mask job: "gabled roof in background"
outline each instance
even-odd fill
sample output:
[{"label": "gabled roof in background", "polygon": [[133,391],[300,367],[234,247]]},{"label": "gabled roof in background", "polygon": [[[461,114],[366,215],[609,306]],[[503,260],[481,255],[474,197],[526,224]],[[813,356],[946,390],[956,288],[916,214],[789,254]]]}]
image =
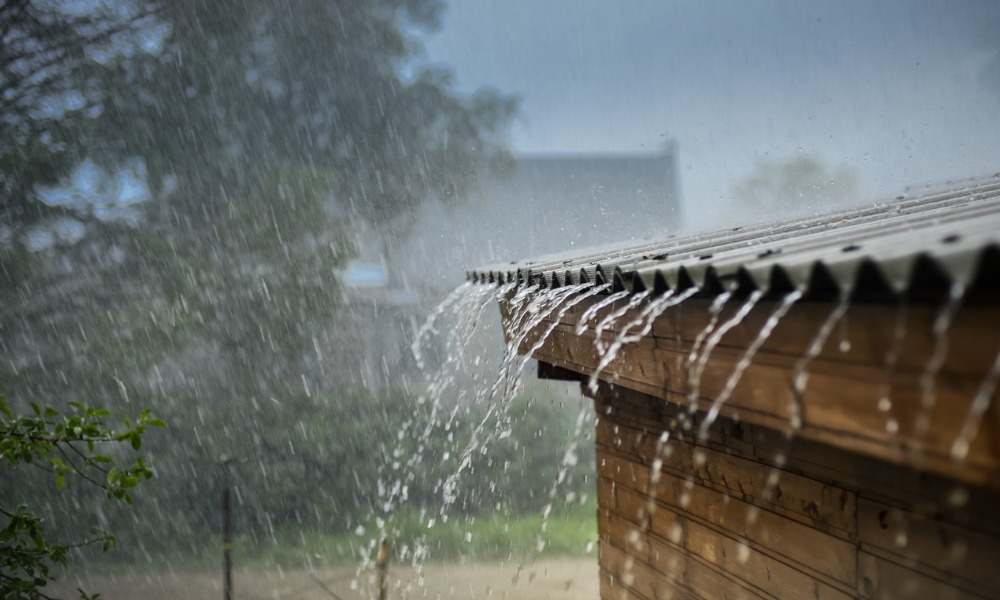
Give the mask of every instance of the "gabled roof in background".
[{"label": "gabled roof in background", "polygon": [[770,296],[781,296],[798,289],[809,299],[828,299],[846,293],[857,299],[881,299],[938,294],[957,284],[979,291],[1000,289],[1000,173],[987,179],[972,181],[963,189],[795,219],[691,235],[669,237],[640,244],[621,244],[476,269],[467,273],[469,279],[478,282],[530,282],[552,287],[589,282],[611,282],[617,290],[683,291],[693,286],[710,296],[726,290],[740,294],[760,289]]},{"label": "gabled roof in background", "polygon": [[421,285],[435,286],[434,298],[457,285],[456,277],[467,267],[502,260],[526,259],[571,248],[586,248],[606,240],[656,236],[659,232],[677,230],[681,225],[677,148],[671,144],[655,154],[545,154],[520,156],[512,166],[482,172],[476,186],[462,202],[447,206],[437,202],[422,202],[411,235],[401,240],[386,259]]}]

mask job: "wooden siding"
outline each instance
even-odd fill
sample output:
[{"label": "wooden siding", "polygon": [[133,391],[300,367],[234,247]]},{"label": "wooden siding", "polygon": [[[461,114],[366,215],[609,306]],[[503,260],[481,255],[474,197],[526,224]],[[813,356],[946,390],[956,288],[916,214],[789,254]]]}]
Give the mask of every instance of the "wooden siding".
[{"label": "wooden siding", "polygon": [[713,423],[705,440],[673,429],[678,410],[656,397],[602,382],[595,398],[597,413],[598,516],[602,599],[657,600],[664,598],[788,599],[1000,598],[1000,571],[994,567],[1000,550],[1000,493],[812,442],[789,439],[781,433],[756,425],[723,418]]},{"label": "wooden siding", "polygon": [[[753,357],[726,403],[715,405],[730,377],[779,303],[763,300],[719,340],[704,362],[704,374],[697,383],[692,378],[692,351],[711,321],[710,300],[690,299],[664,311],[638,341],[625,345],[599,375],[593,395],[598,415],[596,442],[602,599],[659,600],[663,598],[785,599],[1000,598],[1000,570],[994,566],[1000,554],[1000,406],[995,389],[964,459],[952,458],[953,445],[970,418],[974,397],[1000,354],[1000,301],[981,297],[959,305],[943,335],[935,334],[935,323],[945,323],[946,304],[853,304],[807,366],[808,382],[799,399],[802,427],[793,427],[796,402],[793,386],[803,358],[837,305],[805,302],[794,305]],[[540,324],[521,341],[520,348],[540,361],[539,376],[581,380],[584,390],[600,359],[594,325],[625,306],[624,301],[600,310],[581,334],[576,324],[597,299],[587,299]],[[612,322],[599,334],[605,348],[619,339],[621,324],[635,322],[645,306],[641,303]],[[716,322],[725,324],[747,300],[730,299]],[[508,339],[516,332],[516,315],[502,302]],[[706,413],[718,408],[718,419],[705,424]]]},{"label": "wooden siding", "polygon": [[[1000,351],[1000,301],[975,301],[962,306],[940,341],[933,330],[943,307],[931,304],[900,306],[877,304],[853,304],[807,368],[808,382],[801,396],[802,428],[792,433],[791,420],[795,399],[792,388],[797,365],[835,306],[824,303],[799,303],[780,321],[743,374],[731,397],[719,408],[722,416],[886,461],[940,474],[973,484],[1000,488],[1000,405],[993,396],[964,460],[952,459],[951,450],[970,413],[973,398]],[[710,321],[710,300],[690,299],[664,312],[639,342],[624,346],[616,359],[599,375],[601,380],[664,399],[663,405],[644,409],[658,414],[668,405],[690,406],[706,412],[723,390],[731,373],[778,304],[761,300],[745,319],[724,335],[707,360],[698,395],[691,403],[690,354],[694,343]],[[599,363],[593,326],[623,303],[601,310],[581,336],[574,327],[593,299],[572,306],[557,322],[542,322],[521,344],[522,353],[532,349],[545,331],[551,331],[532,356],[543,362],[574,373],[585,379]],[[726,322],[744,301],[734,299],[727,303],[718,321]],[[935,376],[928,377],[924,371],[940,349],[942,364]],[[603,343],[611,344],[619,334],[614,324],[601,334]],[[638,316],[641,305],[615,321],[626,324]],[[879,399],[886,390],[891,405],[879,408]],[[510,314],[505,312],[507,335],[511,334]],[[897,355],[891,368],[887,355]]]}]

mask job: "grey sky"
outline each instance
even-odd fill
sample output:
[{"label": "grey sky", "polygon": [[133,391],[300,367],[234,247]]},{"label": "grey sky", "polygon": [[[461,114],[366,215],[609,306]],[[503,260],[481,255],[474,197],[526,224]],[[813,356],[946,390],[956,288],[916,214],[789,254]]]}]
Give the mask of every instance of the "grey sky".
[{"label": "grey sky", "polygon": [[461,89],[490,85],[523,95],[523,118],[513,133],[514,147],[523,152],[656,150],[668,136],[679,140],[683,191],[689,226],[700,227],[751,217],[730,196],[732,182],[749,174],[758,159],[785,160],[803,152],[833,166],[846,165],[859,171],[863,199],[897,195],[906,185],[992,173],[1000,169],[1000,85],[986,85],[982,70],[1000,48],[1000,2],[875,2],[864,0],[818,3],[793,1],[741,2],[550,0],[453,0],[441,31],[428,42],[428,59],[453,66]]}]

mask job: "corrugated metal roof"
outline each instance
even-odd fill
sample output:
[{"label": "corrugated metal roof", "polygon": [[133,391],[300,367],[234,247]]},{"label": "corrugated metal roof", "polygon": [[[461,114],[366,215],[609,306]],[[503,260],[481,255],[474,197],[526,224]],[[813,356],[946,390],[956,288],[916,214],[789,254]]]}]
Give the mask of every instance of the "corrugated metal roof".
[{"label": "corrugated metal roof", "polygon": [[502,265],[489,266],[468,271],[468,279],[478,282],[530,282],[552,287],[589,282],[611,282],[617,290],[683,291],[693,286],[712,296],[725,290],[740,293],[759,289],[774,297],[799,289],[807,298],[824,299],[847,293],[857,299],[875,299],[938,293],[957,284],[978,291],[1000,289],[1000,174],[961,189],[825,214],[686,236],[672,236],[640,244],[619,244]]}]

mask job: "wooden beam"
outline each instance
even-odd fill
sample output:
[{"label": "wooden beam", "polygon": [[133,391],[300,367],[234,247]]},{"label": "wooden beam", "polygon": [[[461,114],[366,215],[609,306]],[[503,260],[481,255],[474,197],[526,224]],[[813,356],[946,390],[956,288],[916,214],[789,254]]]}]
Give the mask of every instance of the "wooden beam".
[{"label": "wooden beam", "polygon": [[563,381],[573,381],[578,382],[582,380],[582,375],[575,371],[549,363],[540,360],[538,363],[537,377],[541,379]]},{"label": "wooden beam", "polygon": [[[952,448],[969,419],[973,399],[1000,351],[1000,304],[978,303],[961,306],[944,335],[935,334],[935,322],[942,320],[942,307],[925,305],[900,306],[869,304],[853,304],[811,361],[802,370],[800,362],[834,308],[831,304],[801,303],[792,307],[755,354],[728,399],[720,405],[715,404],[751,344],[779,304],[761,300],[740,323],[727,332],[705,359],[701,379],[693,378],[692,352],[711,320],[710,300],[690,299],[663,312],[652,325],[651,332],[636,343],[623,345],[616,358],[598,374],[598,379],[660,398],[667,404],[704,413],[715,408],[721,416],[922,470],[975,484],[1000,488],[1000,404],[994,391],[964,459],[953,459]],[[598,299],[590,298],[574,306],[556,323],[544,321],[524,338],[522,353],[540,343],[534,358],[589,381],[601,359],[593,326],[624,306],[625,300],[599,310],[582,334],[575,333],[579,319]],[[619,337],[623,324],[636,320],[645,305],[638,305],[606,327],[599,340],[607,347]],[[718,316],[719,324],[728,321],[740,307],[743,301],[731,300]],[[688,412],[682,409],[675,424],[680,429],[693,426]],[[804,372],[809,377],[800,395],[792,382]],[[506,323],[512,323],[509,304],[501,303]],[[940,361],[940,369],[927,371],[927,366]],[[796,416],[801,416],[801,428],[793,425]],[[540,335],[551,328],[551,333],[543,342]]]}]

